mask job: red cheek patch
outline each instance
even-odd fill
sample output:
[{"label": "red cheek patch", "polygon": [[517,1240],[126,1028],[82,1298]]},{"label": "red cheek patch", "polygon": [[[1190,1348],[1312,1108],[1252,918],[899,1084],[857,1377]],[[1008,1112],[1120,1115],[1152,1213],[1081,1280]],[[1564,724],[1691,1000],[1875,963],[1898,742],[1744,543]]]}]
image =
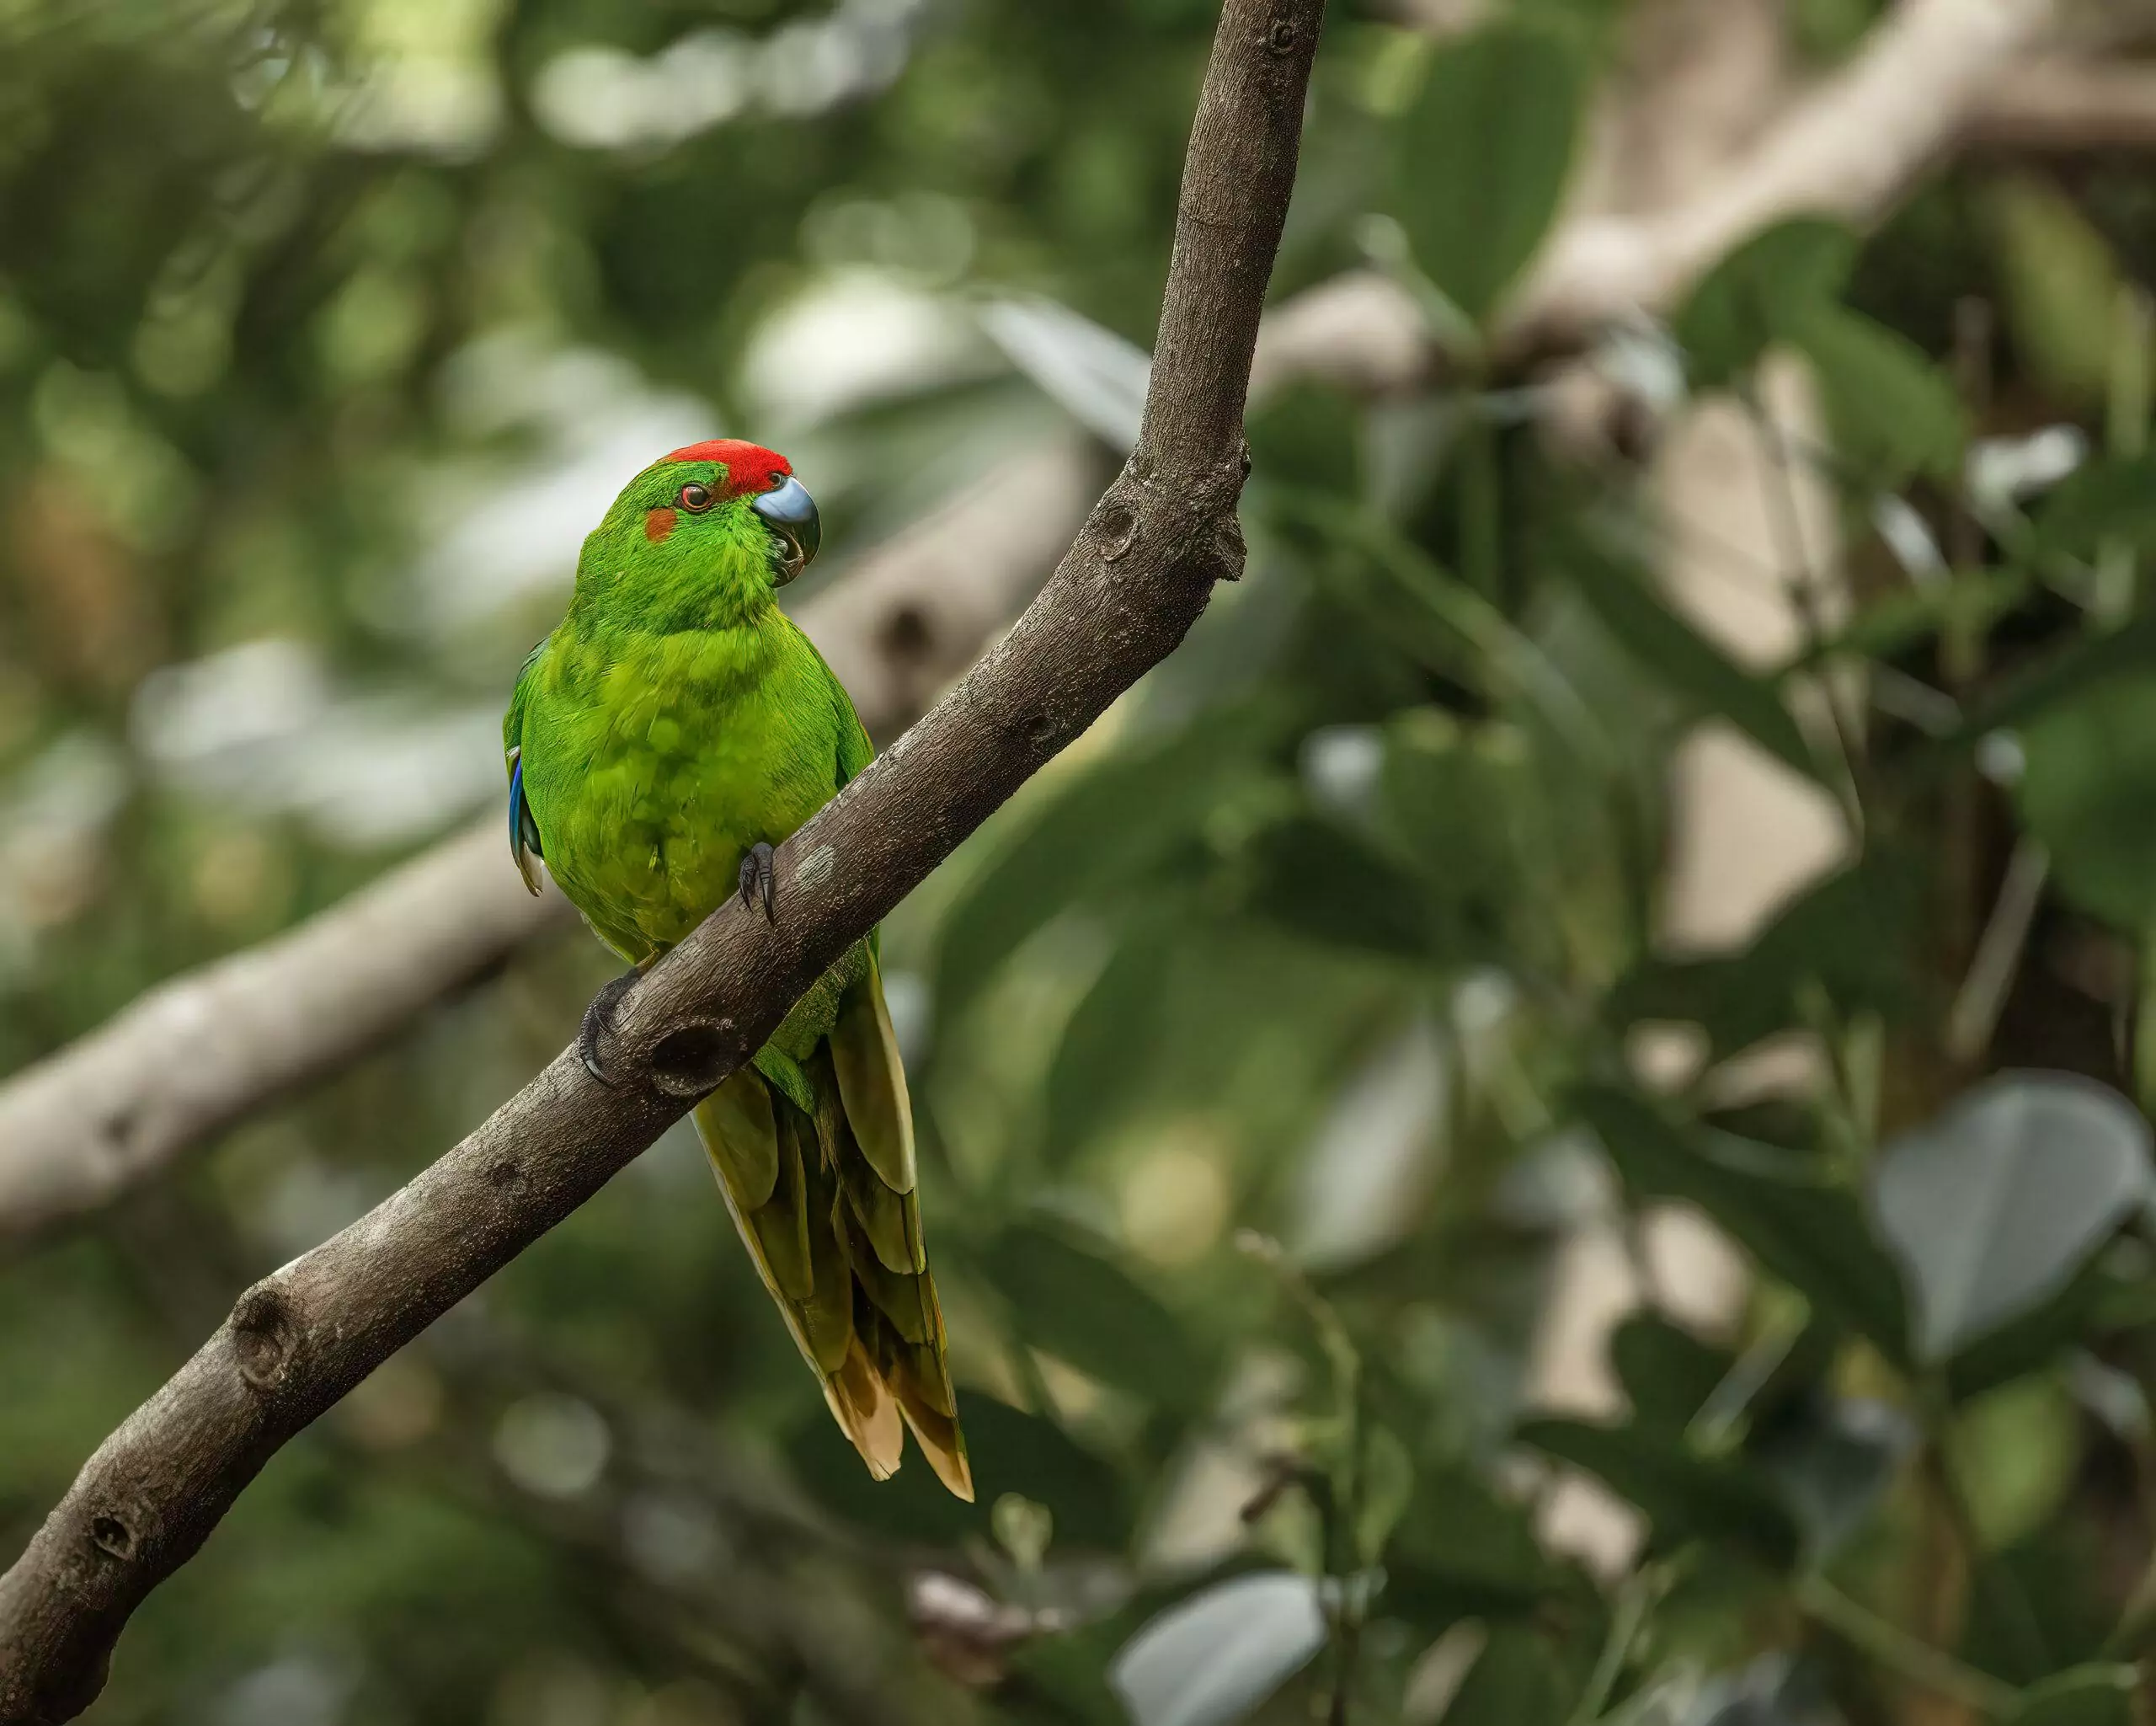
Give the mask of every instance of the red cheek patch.
[{"label": "red cheek patch", "polygon": [[655,508],[648,511],[643,530],[648,541],[654,543],[663,542],[672,533],[677,525],[677,513],[673,508]]}]

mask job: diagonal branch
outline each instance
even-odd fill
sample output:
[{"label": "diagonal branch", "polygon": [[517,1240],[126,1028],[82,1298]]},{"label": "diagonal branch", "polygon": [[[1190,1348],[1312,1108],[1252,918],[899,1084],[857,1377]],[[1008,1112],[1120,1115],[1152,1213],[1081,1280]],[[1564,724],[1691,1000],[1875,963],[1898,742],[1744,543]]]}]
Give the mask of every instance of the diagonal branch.
[{"label": "diagonal branch", "polygon": [[[269,1102],[350,1065],[430,1006],[497,967],[526,943],[572,920],[562,895],[528,896],[510,866],[500,822],[489,817],[279,938],[179,977],[152,991],[96,1031],[0,1085],[0,1242],[23,1240],[100,1207]],[[1028,597],[1082,518],[1095,478],[1092,452],[1075,436],[1020,452],[804,604],[798,619],[850,689],[871,731],[889,735],[919,714]]]},{"label": "diagonal branch", "polygon": [[36,1726],[75,1718],[95,1698],[116,1638],[147,1591],[186,1562],[270,1455],[392,1354],[590,1196],[757,1047],[804,990],[1032,774],[1182,639],[1219,580],[1241,573],[1243,545],[1235,515],[1246,462],[1241,422],[1259,315],[1294,178],[1305,94],[1325,0],[1226,0],[1192,136],[1145,421],[1137,447],[1034,604],[963,682],[778,852],[782,916],[774,926],[729,900],[622,1002],[616,1062],[623,1088],[601,1087],[568,1049],[486,1124],[365,1218],[246,1292],[219,1332],[101,1446],[0,1585],[0,1726]]}]

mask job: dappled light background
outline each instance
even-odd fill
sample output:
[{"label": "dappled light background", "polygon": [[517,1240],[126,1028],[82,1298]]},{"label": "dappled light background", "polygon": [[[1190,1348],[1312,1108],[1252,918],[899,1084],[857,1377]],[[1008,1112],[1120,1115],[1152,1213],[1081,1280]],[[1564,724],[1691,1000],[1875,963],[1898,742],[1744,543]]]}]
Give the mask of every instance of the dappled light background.
[{"label": "dappled light background", "polygon": [[[1785,200],[1653,288],[1574,314],[1545,263],[1631,282],[1657,216],[1710,206],[1913,13],[1952,24],[1958,0],[1334,0],[1251,419],[1250,567],[1182,647],[899,909],[883,941],[979,1504],[949,1500],[918,1461],[879,1488],[840,1438],[737,1241],[695,1139],[681,1128],[275,1458],[205,1550],[139,1614],[89,1719],[109,1726],[836,1726],[858,1722],[1778,1726],[2143,1721],[2156,1602],[2150,1099],[2156,1097],[2156,633],[2146,623],[2156,111],[2134,6],[2071,8],[1951,90],[1895,85],[1906,112],[1958,104],[1910,184]],[[833,619],[899,555],[931,595],[832,650],[886,742],[1015,614],[1134,436],[1213,0],[0,0],[0,1086],[170,978],[286,931],[499,806],[501,712],[520,662],[566,606],[579,542],[628,475],[675,445],[723,434],[783,448],[823,507],[825,553],[791,603]],[[551,1060],[612,967],[595,940],[559,921],[350,1066],[272,1103],[92,1213],[0,1240],[0,1537],[11,1560],[90,1452],[265,1274],[364,1214]],[[2111,80],[2043,110],[2026,73]],[[1805,143],[1884,132],[1859,106]]]}]

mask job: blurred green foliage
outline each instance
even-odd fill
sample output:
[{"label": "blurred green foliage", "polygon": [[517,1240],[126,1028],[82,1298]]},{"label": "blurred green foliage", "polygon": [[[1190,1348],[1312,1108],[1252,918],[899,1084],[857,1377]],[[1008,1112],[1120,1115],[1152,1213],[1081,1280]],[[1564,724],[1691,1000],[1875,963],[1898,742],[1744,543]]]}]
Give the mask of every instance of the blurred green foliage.
[{"label": "blurred green foliage", "polygon": [[[1374,256],[1409,281],[1461,363],[1446,389],[1380,403],[1301,386],[1256,412],[1249,570],[1175,658],[915,895],[885,932],[980,1504],[957,1505],[917,1466],[878,1488],[833,1430],[679,1133],[290,1447],[130,1631],[93,1719],[121,1726],[705,1726],[705,1722],[1396,1720],[1511,1726],[2125,1720],[2152,1628],[2151,991],[2156,655],[2140,573],[2156,542],[2140,169],[1956,168],[1869,240],[1807,222],[1754,238],[1701,282],[1655,351],[1689,390],[1755,408],[1770,353],[1810,363],[1823,426],[1774,481],[1829,485],[1854,600],[1783,664],[1739,663],[1667,596],[1668,535],[1636,467],[1560,454],[1533,382],[1480,372],[1476,349],[1553,222],[1627,12],[1613,0],[1519,0],[1476,34],[1434,45],[1342,1],[1321,66],[1282,290]],[[1127,409],[1035,386],[974,316],[980,292],[1042,294],[1142,347],[1156,302],[1211,0],[0,0],[0,1068],[61,1046],[172,973],[288,927],[498,794],[490,728],[519,657],[558,612],[584,517],[678,429],[783,440],[826,503],[835,568],[1011,446]],[[19,1544],[93,1445],[218,1322],[235,1291],[383,1196],[552,1055],[606,967],[581,938],[537,950],[345,1074],[0,1269],[0,1532]],[[1736,951],[1667,951],[1672,760],[1705,720],[1833,803],[1860,839]],[[1558,1418],[1531,1400],[1537,1349],[1580,1242],[1634,1253],[1671,1204],[1712,1221],[1752,1279],[1719,1326],[1650,1295],[1607,1344],[1623,1413]],[[1637,1558],[1595,1568],[1550,1532],[1553,1485],[1582,1474],[1637,1513]],[[1850,52],[1877,8],[1806,0],[1791,28],[1822,61]],[[1743,1060],[1795,1041],[1815,1055],[1803,1085],[1745,1092]]]}]

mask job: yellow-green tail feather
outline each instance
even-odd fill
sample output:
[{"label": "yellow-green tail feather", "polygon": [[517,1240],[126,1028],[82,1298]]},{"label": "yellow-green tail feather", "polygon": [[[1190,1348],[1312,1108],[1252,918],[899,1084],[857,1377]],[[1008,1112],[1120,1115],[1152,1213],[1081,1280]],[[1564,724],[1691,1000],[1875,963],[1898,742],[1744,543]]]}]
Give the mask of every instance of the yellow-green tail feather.
[{"label": "yellow-green tail feather", "polygon": [[973,1483],[948,1368],[943,1323],[926,1256],[918,1206],[910,1103],[874,965],[841,998],[835,1029],[802,1065],[818,1104],[813,1118],[752,1066],[744,1067],[695,1111],[695,1120],[739,1232],[803,1356],[819,1376],[831,1413],[877,1479],[887,1478],[900,1464],[904,1430],[910,1429],[942,1483],[961,1499],[973,1499]]}]

